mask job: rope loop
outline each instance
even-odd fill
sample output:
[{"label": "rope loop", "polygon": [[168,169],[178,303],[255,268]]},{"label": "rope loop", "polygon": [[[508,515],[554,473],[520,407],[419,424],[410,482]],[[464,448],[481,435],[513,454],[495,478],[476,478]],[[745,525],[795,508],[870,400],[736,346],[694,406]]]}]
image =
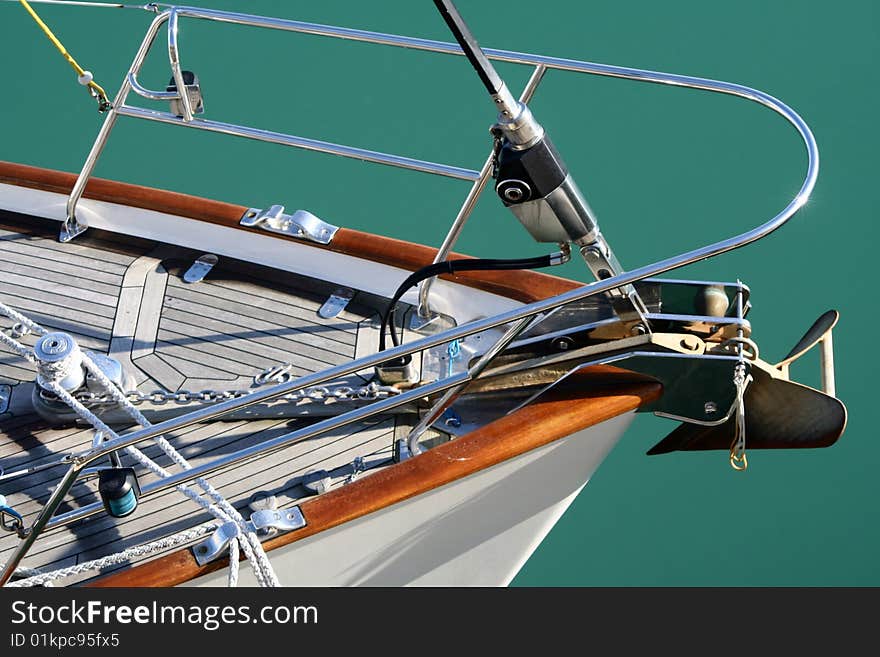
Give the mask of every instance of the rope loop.
[{"label": "rope loop", "polygon": [[752,380],[752,375],[746,374],[747,370],[744,362],[740,361],[735,367],[733,381],[736,388],[735,434],[731,444],[729,458],[731,467],[738,472],[747,471],[748,465],[746,450],[745,407],[744,394],[748,385]]}]

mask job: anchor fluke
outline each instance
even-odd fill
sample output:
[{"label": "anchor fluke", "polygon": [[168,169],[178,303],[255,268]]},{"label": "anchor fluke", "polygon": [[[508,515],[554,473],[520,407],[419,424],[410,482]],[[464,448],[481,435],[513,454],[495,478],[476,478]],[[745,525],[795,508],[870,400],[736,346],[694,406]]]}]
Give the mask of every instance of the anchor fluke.
[{"label": "anchor fluke", "polygon": [[[748,449],[818,448],[833,445],[844,431],[847,415],[846,407],[840,400],[812,388],[774,376],[766,369],[752,365],[753,380],[745,392],[745,421]],[[683,423],[648,451],[649,456],[675,451],[708,450],[729,450],[735,434],[735,422],[733,417],[717,427]]]}]

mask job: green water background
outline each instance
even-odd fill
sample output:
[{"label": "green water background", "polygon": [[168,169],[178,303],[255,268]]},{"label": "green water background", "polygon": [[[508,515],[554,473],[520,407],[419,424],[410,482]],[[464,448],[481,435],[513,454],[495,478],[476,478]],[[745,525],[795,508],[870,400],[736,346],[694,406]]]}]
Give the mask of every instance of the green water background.
[{"label": "green water background", "polygon": [[[836,447],[812,451],[753,451],[747,474],[732,472],[722,451],[646,457],[644,452],[674,426],[668,421],[642,415],[514,580],[519,585],[880,585],[877,472],[880,446],[871,418],[877,369],[873,267],[877,241],[878,3],[863,0],[832,3],[815,0],[568,2],[562,0],[490,2],[459,0],[460,9],[483,45],[737,81],[767,91],[796,108],[814,129],[823,159],[819,181],[809,205],[784,229],[748,248],[678,271],[676,277],[745,281],[753,290],[753,333],[767,361],[781,358],[816,317],[832,306],[843,314],[835,335],[838,394],[849,407],[849,429]],[[678,89],[570,74],[549,73],[533,105],[601,219],[602,228],[625,266],[633,267],[740,232],[778,213],[800,186],[806,160],[797,136],[779,116],[746,101]],[[495,117],[465,59],[186,20],[181,34],[183,62],[202,77],[208,117],[477,168],[490,148],[486,128]],[[96,174],[257,207],[277,203],[309,209],[333,223],[438,246],[468,186],[464,183],[352,161],[121,118]],[[0,50],[4,71],[0,108],[0,159],[78,172],[101,120],[62,60],[16,3],[0,3]],[[113,96],[151,17],[141,11],[37,7],[67,46]],[[446,28],[428,0],[309,3],[213,0],[196,5],[447,40]],[[491,195],[483,197],[457,249],[486,257],[515,257],[545,253]],[[163,88],[169,76],[162,35],[141,79],[148,87]],[[818,357],[812,353],[792,369],[799,381],[818,386]],[[499,68],[513,90],[522,88],[529,70],[505,64]],[[563,275],[589,281],[584,265],[570,263]]]}]

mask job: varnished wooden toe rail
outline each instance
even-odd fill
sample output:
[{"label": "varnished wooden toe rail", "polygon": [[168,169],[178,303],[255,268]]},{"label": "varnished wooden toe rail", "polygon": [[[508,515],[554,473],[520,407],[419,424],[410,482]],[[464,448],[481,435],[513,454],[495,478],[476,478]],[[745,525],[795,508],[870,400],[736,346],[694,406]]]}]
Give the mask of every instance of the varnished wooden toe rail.
[{"label": "varnished wooden toe rail", "polygon": [[[573,433],[631,411],[658,398],[661,393],[661,385],[619,370],[608,378],[609,368],[597,368],[584,374],[563,389],[556,391],[512,414],[501,418],[464,436],[429,450],[424,453],[302,503],[300,507],[308,526],[267,541],[264,546],[269,551],[295,542],[452,482],[565,437]],[[92,581],[88,587],[166,587],[181,584],[228,565],[228,559],[221,559],[204,566],[198,565],[189,549],[181,549],[127,570],[115,572]]]},{"label": "varnished wooden toe rail", "polygon": [[[661,385],[613,368],[598,367],[569,378],[564,386],[518,411],[459,438],[301,504],[308,526],[265,542],[269,551],[318,533],[444,485],[637,408],[661,395]],[[284,239],[294,238],[239,226],[247,207],[136,185],[94,178],[89,181],[84,197],[154,211]],[[341,227],[328,247],[298,240],[299,244],[328,250],[412,271],[432,262],[437,251],[433,248]],[[578,287],[580,283],[532,271],[507,271],[503,272],[465,272],[443,277],[451,281],[527,303],[553,296]],[[227,565],[223,559],[200,567],[186,548],[148,562],[95,579],[89,586],[170,586],[183,583]],[[73,174],[0,161],[0,183],[68,195],[77,177]]]},{"label": "varnished wooden toe rail", "polygon": [[[431,263],[437,252],[435,248],[346,228],[340,228],[330,245],[324,246],[275,233],[268,233],[259,229],[240,226],[239,222],[248,207],[152,188],[98,178],[90,178],[84,194],[85,198],[135,207],[253,232],[279,239],[294,240],[301,244],[345,254],[412,271]],[[450,275],[442,275],[444,279],[527,303],[557,295],[577,287],[578,283],[558,277],[531,271],[505,271],[501,272],[466,272]],[[0,183],[64,194],[69,194],[76,180],[76,174],[0,161]],[[470,256],[453,253],[450,258],[465,258]]]}]

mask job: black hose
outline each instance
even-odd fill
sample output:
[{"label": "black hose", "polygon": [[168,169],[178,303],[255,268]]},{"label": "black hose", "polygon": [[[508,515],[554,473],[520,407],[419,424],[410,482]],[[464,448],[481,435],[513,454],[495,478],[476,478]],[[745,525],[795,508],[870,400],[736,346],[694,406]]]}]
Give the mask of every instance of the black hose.
[{"label": "black hose", "polygon": [[[396,307],[401,297],[411,288],[427,278],[444,274],[451,274],[464,271],[491,271],[537,269],[554,265],[552,254],[530,258],[512,259],[460,259],[443,261],[426,266],[414,272],[404,280],[393,296],[382,318],[380,330],[379,351],[384,351],[386,347],[386,335],[389,325],[393,344],[397,347],[400,343],[394,328]],[[411,355],[406,355],[394,361],[389,361],[389,364],[405,365],[411,361]]]}]

